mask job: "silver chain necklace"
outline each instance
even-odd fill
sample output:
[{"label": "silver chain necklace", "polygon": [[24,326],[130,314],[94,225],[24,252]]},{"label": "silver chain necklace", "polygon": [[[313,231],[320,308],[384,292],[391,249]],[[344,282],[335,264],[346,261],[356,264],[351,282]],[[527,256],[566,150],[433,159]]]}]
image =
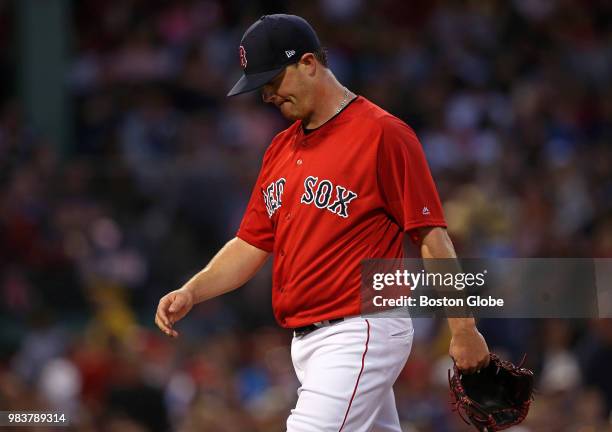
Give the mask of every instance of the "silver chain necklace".
[{"label": "silver chain necklace", "polygon": [[345,107],[348,101],[349,97],[349,91],[347,87],[344,87],[345,91],[344,93],[344,97],[342,101],[335,114],[335,115],[339,114],[341,110]]}]

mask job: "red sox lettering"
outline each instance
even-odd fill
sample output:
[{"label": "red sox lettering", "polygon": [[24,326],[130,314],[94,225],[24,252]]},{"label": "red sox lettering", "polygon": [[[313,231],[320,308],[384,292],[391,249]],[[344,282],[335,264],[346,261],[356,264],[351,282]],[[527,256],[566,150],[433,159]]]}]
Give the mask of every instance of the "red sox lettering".
[{"label": "red sox lettering", "polygon": [[[300,202],[307,205],[313,204],[320,209],[325,209],[343,218],[348,218],[348,204],[359,196],[356,193],[340,185],[335,185],[330,181],[325,179],[318,183],[318,177],[312,176],[308,176],[304,181],[304,192],[300,198]],[[262,192],[268,215],[270,218],[282,206],[282,196],[286,182],[286,178],[281,178],[269,184]],[[333,202],[332,196],[335,189],[335,194]]]},{"label": "red sox lettering", "polygon": [[282,201],[282,195],[284,190],[284,186],[286,182],[286,178],[281,178],[271,183],[265,190],[262,190],[263,196],[269,218],[270,216],[270,219],[277,209],[281,207]]},{"label": "red sox lettering", "polygon": [[314,188],[318,181],[318,177],[308,176],[304,181],[304,187],[305,191],[301,197],[300,202],[306,204],[315,204],[316,207],[321,209],[325,208],[331,212],[336,214],[344,218],[348,218],[348,204],[358,196],[355,192],[348,190],[344,187],[339,185],[335,185],[335,200],[330,204],[332,193],[334,186],[331,181],[324,179],[318,185],[315,192]]}]

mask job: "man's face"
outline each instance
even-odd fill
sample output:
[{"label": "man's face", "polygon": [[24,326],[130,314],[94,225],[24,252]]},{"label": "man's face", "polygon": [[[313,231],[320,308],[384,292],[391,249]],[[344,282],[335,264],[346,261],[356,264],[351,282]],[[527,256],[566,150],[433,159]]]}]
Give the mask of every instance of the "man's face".
[{"label": "man's face", "polygon": [[274,104],[281,112],[283,116],[291,120],[304,119],[310,114],[310,100],[303,74],[304,72],[301,64],[297,63],[286,67],[282,72],[268,83],[262,87],[262,98],[264,102]]}]

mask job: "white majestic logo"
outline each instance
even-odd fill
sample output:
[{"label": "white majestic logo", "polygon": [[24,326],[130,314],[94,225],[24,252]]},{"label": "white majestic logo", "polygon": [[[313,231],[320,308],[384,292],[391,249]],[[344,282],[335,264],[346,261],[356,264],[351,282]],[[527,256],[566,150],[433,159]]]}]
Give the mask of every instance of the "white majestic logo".
[{"label": "white majestic logo", "polygon": [[286,50],[285,53],[287,57],[287,58],[291,58],[294,54],[295,56],[296,51],[294,50]]},{"label": "white majestic logo", "polygon": [[422,212],[423,215],[430,215],[430,211],[427,206],[423,207]]}]

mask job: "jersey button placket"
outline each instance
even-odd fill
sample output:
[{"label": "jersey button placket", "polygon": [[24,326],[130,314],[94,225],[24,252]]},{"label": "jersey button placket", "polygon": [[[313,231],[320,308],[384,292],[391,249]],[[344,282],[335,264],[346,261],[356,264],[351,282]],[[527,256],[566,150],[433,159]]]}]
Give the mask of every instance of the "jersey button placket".
[{"label": "jersey button placket", "polygon": [[[303,160],[300,154],[299,150],[294,154],[295,160],[295,162],[297,166],[302,167],[303,163]],[[290,209],[291,208],[287,208],[287,210],[284,216],[284,221],[289,222],[292,217],[292,215]]]}]

